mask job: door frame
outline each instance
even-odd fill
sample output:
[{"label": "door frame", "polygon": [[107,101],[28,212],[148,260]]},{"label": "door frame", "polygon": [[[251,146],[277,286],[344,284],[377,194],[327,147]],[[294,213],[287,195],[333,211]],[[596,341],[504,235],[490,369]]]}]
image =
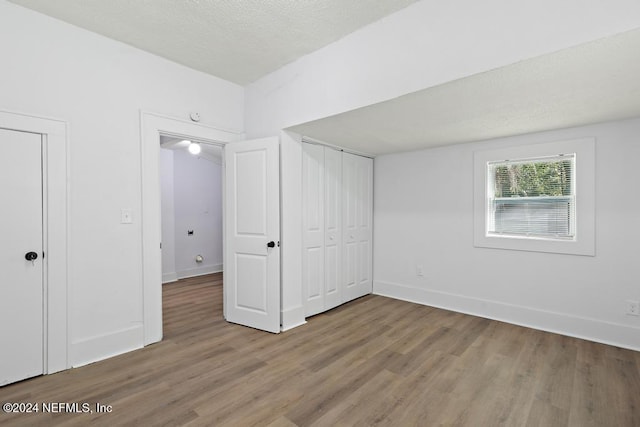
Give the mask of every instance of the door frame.
[{"label": "door frame", "polygon": [[[240,132],[218,128],[196,122],[184,120],[147,111],[140,110],[141,134],[141,185],[142,203],[141,208],[142,228],[142,290],[144,345],[148,345],[162,340],[162,264],[160,248],[161,238],[161,197],[159,161],[160,145],[160,135],[174,136],[189,139],[209,141],[222,145],[243,139],[244,134]],[[223,210],[225,202],[223,193]]]},{"label": "door frame", "polygon": [[69,188],[68,171],[69,158],[67,136],[67,123],[60,120],[0,110],[0,128],[16,131],[35,133],[42,135],[43,217],[43,249],[45,253],[43,267],[43,346],[43,373],[49,374],[70,368],[69,360],[68,307],[68,212],[69,208],[68,201]]}]

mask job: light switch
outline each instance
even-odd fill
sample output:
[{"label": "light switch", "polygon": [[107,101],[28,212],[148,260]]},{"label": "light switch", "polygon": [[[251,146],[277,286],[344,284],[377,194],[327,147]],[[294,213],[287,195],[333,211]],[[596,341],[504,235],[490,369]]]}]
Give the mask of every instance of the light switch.
[{"label": "light switch", "polygon": [[133,218],[132,209],[123,209],[125,208],[121,209],[121,223],[124,224],[129,224],[133,223]]}]

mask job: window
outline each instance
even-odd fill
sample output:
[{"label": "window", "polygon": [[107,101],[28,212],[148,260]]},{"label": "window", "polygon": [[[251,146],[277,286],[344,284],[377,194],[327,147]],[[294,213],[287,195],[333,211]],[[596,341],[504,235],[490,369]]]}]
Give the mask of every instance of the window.
[{"label": "window", "polygon": [[513,147],[474,152],[474,246],[481,247],[586,255],[595,255],[594,205],[595,142],[592,138]]},{"label": "window", "polygon": [[573,173],[575,166],[575,153],[542,158],[495,161],[487,162],[487,193],[489,198],[487,234],[563,239],[572,239],[575,235],[575,195]]}]

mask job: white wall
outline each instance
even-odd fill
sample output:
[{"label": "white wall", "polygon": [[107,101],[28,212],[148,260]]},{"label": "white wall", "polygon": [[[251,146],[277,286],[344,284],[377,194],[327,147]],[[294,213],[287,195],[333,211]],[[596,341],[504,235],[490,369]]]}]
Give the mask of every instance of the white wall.
[{"label": "white wall", "polygon": [[[173,241],[163,238],[163,277],[172,273],[176,279],[222,271],[223,258],[222,211],[222,188],[221,165],[204,158],[194,156],[183,150],[175,150],[173,154],[173,169],[160,171],[162,176],[173,171],[173,194],[168,196],[173,198],[173,232],[168,235],[173,237]],[[174,271],[164,270],[164,251],[167,246],[173,246],[168,251],[174,255]],[[194,261],[197,255],[202,255],[204,260],[201,264]],[[171,225],[165,226],[165,220],[163,216],[163,231]],[[193,230],[193,235],[188,235],[188,230]],[[165,192],[163,187],[163,206]]]},{"label": "white wall", "polygon": [[[140,109],[187,119],[190,111],[199,111],[203,122],[217,127],[242,131],[244,92],[240,86],[206,75],[67,24],[0,0],[0,55],[2,59],[0,70],[0,109],[58,118],[69,123],[69,225],[69,290],[70,364],[79,365],[142,346],[142,319],[141,206]],[[133,225],[120,224],[120,208],[133,208]]]},{"label": "white wall", "polygon": [[248,137],[276,136],[281,129],[362,107],[461,78],[625,31],[640,27],[640,2],[633,0],[580,0],[515,2],[507,0],[454,0],[446,2],[423,0],[369,25],[254,82],[246,87],[246,132]]},{"label": "white wall", "polygon": [[[640,198],[636,195],[637,165],[640,155],[640,119],[636,119],[439,148],[402,154],[380,156],[375,159],[374,206],[374,292],[436,306],[640,350],[640,317],[625,315],[625,300],[640,300],[640,268],[637,245],[640,240]],[[596,137],[596,257],[579,256],[480,248],[473,247],[473,154],[475,150],[556,141],[581,137]],[[422,265],[426,274],[423,278],[416,276],[416,265]]]}]

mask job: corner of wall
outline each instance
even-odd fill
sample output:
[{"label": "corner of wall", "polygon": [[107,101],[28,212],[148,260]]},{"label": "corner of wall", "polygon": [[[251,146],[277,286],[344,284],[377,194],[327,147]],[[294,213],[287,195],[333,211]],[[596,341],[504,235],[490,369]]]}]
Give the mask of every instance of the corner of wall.
[{"label": "corner of wall", "polygon": [[286,330],[305,323],[302,290],[300,285],[302,276],[302,200],[301,196],[302,164],[301,136],[292,132],[282,131],[280,135],[281,165],[281,246],[282,255],[281,280],[281,313],[282,329]]}]

